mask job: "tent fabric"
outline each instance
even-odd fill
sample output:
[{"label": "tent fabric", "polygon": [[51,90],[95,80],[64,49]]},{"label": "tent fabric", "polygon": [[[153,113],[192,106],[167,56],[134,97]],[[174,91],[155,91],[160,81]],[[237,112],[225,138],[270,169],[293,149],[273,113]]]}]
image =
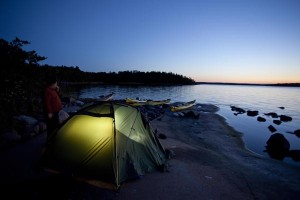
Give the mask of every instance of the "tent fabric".
[{"label": "tent fabric", "polygon": [[121,183],[129,179],[135,178],[157,169],[166,164],[167,160],[166,152],[154,134],[149,124],[138,109],[130,106],[113,102],[98,102],[84,108],[67,120],[54,134],[48,144],[43,157],[43,162],[46,167],[62,173],[70,173],[76,176],[85,177],[88,179],[98,179],[102,181],[114,183],[118,189]]}]

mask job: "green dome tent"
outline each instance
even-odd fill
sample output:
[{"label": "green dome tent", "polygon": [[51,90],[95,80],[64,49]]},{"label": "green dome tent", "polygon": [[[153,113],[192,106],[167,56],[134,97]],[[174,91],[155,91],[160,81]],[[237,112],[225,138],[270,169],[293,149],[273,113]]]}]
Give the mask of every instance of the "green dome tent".
[{"label": "green dome tent", "polygon": [[61,173],[70,173],[76,177],[80,177],[86,180],[97,180],[107,183],[113,183],[116,188],[119,188],[120,184],[125,181],[143,175],[156,169],[160,169],[166,165],[167,159],[166,152],[154,134],[149,124],[138,109],[130,106],[113,102],[98,102],[83,108],[65,122],[53,135],[50,139],[42,158],[44,168]]}]

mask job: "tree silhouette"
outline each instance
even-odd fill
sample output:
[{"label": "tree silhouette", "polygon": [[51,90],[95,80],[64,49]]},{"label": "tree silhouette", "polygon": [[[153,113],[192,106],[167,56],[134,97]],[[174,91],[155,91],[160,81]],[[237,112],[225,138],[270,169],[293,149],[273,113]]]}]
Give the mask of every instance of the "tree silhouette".
[{"label": "tree silhouette", "polygon": [[39,77],[39,73],[38,62],[47,58],[40,56],[34,51],[27,52],[22,49],[24,45],[31,44],[27,41],[21,40],[19,38],[15,38],[12,42],[8,42],[0,38],[0,88],[0,110],[1,108],[0,118],[4,125],[10,122],[10,118],[17,113],[24,112],[30,112],[34,109],[32,105],[35,105],[36,96],[40,96],[39,95],[36,88],[40,87],[38,83],[40,82]]}]

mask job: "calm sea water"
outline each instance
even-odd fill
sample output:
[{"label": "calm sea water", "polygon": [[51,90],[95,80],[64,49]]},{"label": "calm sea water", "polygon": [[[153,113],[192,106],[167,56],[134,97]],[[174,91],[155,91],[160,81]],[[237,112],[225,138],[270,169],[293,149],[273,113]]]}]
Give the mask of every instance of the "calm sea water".
[{"label": "calm sea water", "polygon": [[[243,134],[243,139],[247,148],[252,151],[263,156],[270,156],[264,151],[267,141],[272,134],[267,127],[272,124],[277,130],[276,132],[282,133],[290,144],[290,150],[300,150],[300,138],[291,133],[300,128],[300,88],[294,87],[253,86],[235,85],[216,85],[202,84],[204,85],[182,86],[157,86],[153,87],[137,86],[86,86],[78,88],[68,88],[68,94],[78,98],[98,98],[98,96],[107,94],[111,92],[115,93],[114,99],[125,99],[125,97],[146,99],[161,100],[170,98],[171,102],[184,102],[196,99],[197,102],[203,104],[212,104],[217,105],[221,110],[217,113],[224,117],[229,125]],[[259,116],[266,118],[267,122],[258,122],[256,117],[251,117],[244,114],[235,116],[230,107],[231,105],[240,107],[246,110],[255,110],[259,111]],[[275,112],[279,115],[286,115],[290,116],[294,119],[289,122],[284,122],[280,125],[273,124],[273,119],[263,115],[269,112]],[[300,162],[295,161],[289,157],[285,157],[283,161],[300,167]],[[283,106],[286,109],[279,109]]]}]

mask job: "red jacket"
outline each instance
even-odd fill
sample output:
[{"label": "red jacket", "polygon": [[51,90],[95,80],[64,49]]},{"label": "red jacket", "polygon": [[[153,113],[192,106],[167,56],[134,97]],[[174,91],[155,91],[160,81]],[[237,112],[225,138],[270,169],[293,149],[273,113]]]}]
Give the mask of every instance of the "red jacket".
[{"label": "red jacket", "polygon": [[62,108],[62,103],[57,91],[49,86],[48,86],[45,91],[44,95],[44,99],[45,109],[47,113],[52,113],[59,112]]}]

